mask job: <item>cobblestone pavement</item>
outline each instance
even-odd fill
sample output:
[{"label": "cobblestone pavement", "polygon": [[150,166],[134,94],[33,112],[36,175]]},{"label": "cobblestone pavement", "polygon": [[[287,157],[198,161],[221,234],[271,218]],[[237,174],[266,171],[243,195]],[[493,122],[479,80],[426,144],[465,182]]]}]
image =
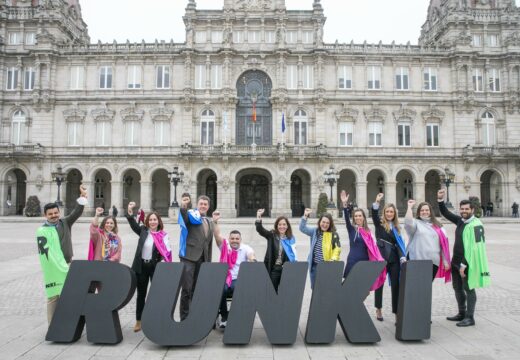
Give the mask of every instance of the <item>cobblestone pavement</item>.
[{"label": "cobblestone pavement", "polygon": [[[47,326],[45,301],[40,267],[36,254],[35,233],[38,223],[1,222],[0,283],[4,290],[0,295],[0,359],[26,358],[31,359],[101,359],[105,358],[124,359],[164,359],[175,358],[220,359],[256,358],[291,359],[335,358],[348,359],[440,359],[517,359],[520,352],[520,279],[517,266],[520,255],[520,224],[486,224],[488,255],[491,263],[492,287],[477,290],[478,297],[475,327],[460,329],[444,318],[457,312],[452,287],[436,279],[433,289],[433,319],[431,339],[427,341],[406,343],[395,340],[395,328],[390,308],[390,290],[384,293],[384,322],[374,322],[383,340],[375,345],[353,345],[347,342],[338,325],[335,343],[325,346],[308,346],[303,341],[311,292],[307,284],[297,340],[294,346],[271,346],[257,317],[249,346],[223,346],[222,341],[222,332],[215,330],[201,343],[187,348],[167,348],[159,347],[147,340],[142,333],[133,333],[135,298],[120,313],[124,339],[118,346],[103,346],[88,344],[85,335],[76,343],[68,345],[58,345],[44,341]],[[252,219],[250,224],[234,224],[230,221],[221,225],[225,233],[236,227],[242,232],[244,241],[253,246],[259,258],[263,258],[266,246],[265,240],[255,233]],[[83,222],[73,226],[73,236],[75,259],[85,259],[87,254],[88,224]],[[135,250],[137,238],[122,218],[120,228],[123,241],[123,263],[130,264]],[[305,260],[309,249],[309,238],[295,230],[298,246],[299,260]],[[342,224],[339,230],[343,245],[342,259],[345,260],[348,252],[348,243],[346,230]],[[166,228],[172,238],[177,240],[179,231],[177,225],[168,224]],[[369,295],[365,303],[369,313],[373,314],[373,295]],[[454,227],[448,224],[447,229],[451,239],[454,235]],[[292,219],[293,228],[297,228],[298,219]],[[177,242],[173,241],[174,254],[178,251]],[[266,226],[272,224],[272,220],[266,220]],[[213,255],[216,262],[218,254],[217,250]]]}]

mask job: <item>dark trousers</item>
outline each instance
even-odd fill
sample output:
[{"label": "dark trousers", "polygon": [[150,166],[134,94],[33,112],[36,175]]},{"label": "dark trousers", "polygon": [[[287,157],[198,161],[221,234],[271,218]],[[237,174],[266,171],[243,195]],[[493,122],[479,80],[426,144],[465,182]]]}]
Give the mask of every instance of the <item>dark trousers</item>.
[{"label": "dark trousers", "polygon": [[136,273],[137,287],[136,315],[136,320],[140,321],[145,304],[146,295],[147,295],[148,284],[152,281],[156,265],[156,262],[146,262],[142,259],[141,273]]},{"label": "dark trousers", "polygon": [[[390,276],[391,287],[392,309],[392,313],[397,313],[398,302],[399,290],[400,263],[399,261],[395,262],[388,262],[386,268],[387,272]],[[382,308],[382,304],[383,292],[384,285],[375,291],[375,306],[378,310]]]},{"label": "dark trousers", "polygon": [[459,313],[465,313],[467,317],[473,317],[475,309],[477,298],[475,289],[469,289],[468,284],[467,276],[463,279],[459,273],[459,269],[452,267],[452,280],[453,288],[455,292],[455,296],[457,301]]},{"label": "dark trousers", "polygon": [[[433,263],[432,270],[432,282],[434,281],[439,268],[439,266],[438,266],[434,264]],[[443,266],[442,263],[441,266]]]},{"label": "dark trousers", "polygon": [[282,273],[282,269],[283,269],[282,265],[274,265],[270,273],[270,277],[274,286],[275,290],[278,291],[278,289],[281,279]]},{"label": "dark trousers", "polygon": [[180,310],[180,317],[182,322],[188,315],[190,306],[193,296],[200,268],[203,262],[203,256],[197,262],[193,262],[185,259],[181,259],[181,262],[184,264],[183,271],[181,278],[181,283],[182,289],[181,293]]},{"label": "dark trousers", "polygon": [[226,284],[224,285],[224,289],[221,300],[219,312],[221,316],[221,321],[227,321],[228,316],[227,299],[228,297],[232,297],[232,296],[234,292],[235,284],[236,280],[232,280],[232,282],[230,286]]}]

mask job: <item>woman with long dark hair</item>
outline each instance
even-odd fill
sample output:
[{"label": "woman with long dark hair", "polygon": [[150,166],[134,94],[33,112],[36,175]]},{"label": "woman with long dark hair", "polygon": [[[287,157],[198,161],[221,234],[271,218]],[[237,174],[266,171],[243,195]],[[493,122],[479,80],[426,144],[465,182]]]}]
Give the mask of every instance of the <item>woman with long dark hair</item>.
[{"label": "woman with long dark hair", "polygon": [[120,262],[122,249],[122,245],[121,240],[118,234],[118,230],[117,221],[114,216],[107,216],[103,218],[101,224],[99,224],[99,217],[103,214],[104,210],[103,208],[96,208],[94,217],[91,223],[89,231],[90,231],[90,240],[88,260],[96,260]]},{"label": "woman with long dark hair", "polygon": [[132,270],[136,273],[137,283],[136,323],[134,327],[134,332],[141,331],[141,318],[144,307],[149,282],[152,281],[156,265],[161,261],[172,262],[172,254],[169,242],[168,235],[164,230],[164,226],[161,218],[159,214],[155,212],[149,213],[145,218],[144,225],[139,225],[133,215],[133,210],[136,205],[135,202],[129,202],[126,217],[132,230],[139,236],[138,242],[132,266]]},{"label": "woman with long dark hair", "polygon": [[267,240],[267,248],[264,260],[265,265],[272,281],[276,291],[277,291],[280,283],[282,273],[283,265],[287,261],[292,262],[296,261],[295,241],[289,220],[282,215],[275,220],[274,229],[270,230],[265,229],[262,224],[262,216],[266,210],[260,208],[257,212],[257,219],[255,223],[256,229],[259,234]]}]

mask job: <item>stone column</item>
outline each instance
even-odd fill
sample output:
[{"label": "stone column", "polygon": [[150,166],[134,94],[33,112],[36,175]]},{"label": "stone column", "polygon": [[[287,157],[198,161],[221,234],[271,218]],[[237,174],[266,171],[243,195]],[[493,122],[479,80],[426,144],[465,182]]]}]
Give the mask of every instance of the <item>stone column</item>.
[{"label": "stone column", "polygon": [[396,200],[397,194],[396,196],[397,191],[396,186],[397,186],[397,182],[393,181],[385,183],[385,189],[386,193],[384,199],[384,203],[386,204],[391,203],[395,205],[396,204]]},{"label": "stone column", "polygon": [[235,208],[236,200],[236,195],[235,191],[236,187],[236,182],[230,180],[229,176],[224,176],[222,179],[217,181],[217,188],[218,208],[223,218],[235,218],[237,213]]},{"label": "stone column", "polygon": [[[85,206],[84,209],[82,216],[93,216],[95,212],[95,206],[94,202],[95,198],[95,187],[93,182],[89,181],[82,181],[82,185],[86,187],[88,196],[88,205]],[[110,209],[105,208],[105,211],[108,211]],[[109,204],[104,205],[108,207]]]},{"label": "stone column", "polygon": [[126,215],[126,210],[123,205],[122,186],[123,185],[121,181],[117,181],[113,180],[111,182],[111,200],[112,204],[116,206],[118,208],[119,212],[119,216],[123,216]]},{"label": "stone column", "polygon": [[425,196],[425,187],[426,183],[422,181],[420,182],[415,182],[414,185],[413,195],[415,200],[419,203],[424,201],[426,200]]},{"label": "stone column", "polygon": [[366,181],[359,181],[355,183],[356,187],[356,195],[357,199],[356,202],[358,207],[363,209],[367,212],[369,205],[367,202],[367,186],[368,182]]},{"label": "stone column", "polygon": [[146,213],[151,211],[152,209],[152,182],[150,181],[145,181],[141,180],[140,182],[141,188],[141,194],[140,199],[141,204],[140,206],[145,212]]}]

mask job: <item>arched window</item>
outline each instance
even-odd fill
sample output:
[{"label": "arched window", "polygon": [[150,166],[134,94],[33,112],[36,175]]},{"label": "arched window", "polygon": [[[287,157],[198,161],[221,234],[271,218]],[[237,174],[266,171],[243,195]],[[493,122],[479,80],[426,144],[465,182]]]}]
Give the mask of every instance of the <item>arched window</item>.
[{"label": "arched window", "polygon": [[494,146],[496,143],[495,126],[495,122],[494,117],[492,113],[486,110],[482,116],[481,120],[482,126],[482,142],[484,146]]},{"label": "arched window", "polygon": [[307,126],[308,120],[306,111],[299,109],[301,110],[297,110],[294,116],[294,141],[295,145],[307,145]]},{"label": "arched window", "polygon": [[12,143],[16,145],[20,145],[26,142],[26,117],[24,111],[18,110],[13,114],[12,123]]},{"label": "arched window", "polygon": [[201,145],[214,145],[215,121],[215,113],[211,110],[203,110],[201,117]]}]

